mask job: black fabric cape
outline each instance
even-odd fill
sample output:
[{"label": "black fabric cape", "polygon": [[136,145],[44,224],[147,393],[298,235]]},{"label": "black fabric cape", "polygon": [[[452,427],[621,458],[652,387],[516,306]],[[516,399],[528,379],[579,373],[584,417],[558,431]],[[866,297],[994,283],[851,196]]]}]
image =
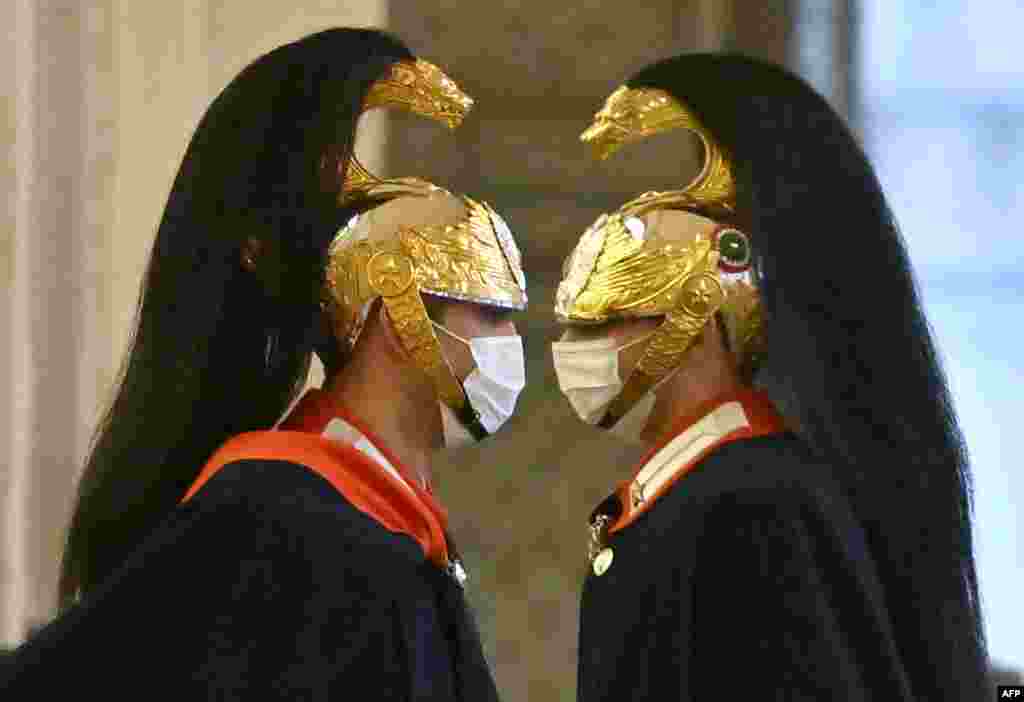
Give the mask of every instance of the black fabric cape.
[{"label": "black fabric cape", "polygon": [[706,457],[632,523],[608,537],[614,556],[610,568],[600,577],[589,571],[582,593],[578,695],[580,701],[760,699],[905,702],[914,698],[895,646],[881,586],[861,528],[830,468],[816,463],[800,440],[789,433],[725,443]]},{"label": "black fabric cape", "polygon": [[0,700],[48,700],[69,695],[79,699],[270,700],[497,700],[497,693],[460,585],[442,569],[427,560],[413,537],[389,531],[353,505],[313,470],[291,462],[247,460],[229,464],[150,536],[109,580],[81,603],[45,627],[12,654],[0,670]]}]

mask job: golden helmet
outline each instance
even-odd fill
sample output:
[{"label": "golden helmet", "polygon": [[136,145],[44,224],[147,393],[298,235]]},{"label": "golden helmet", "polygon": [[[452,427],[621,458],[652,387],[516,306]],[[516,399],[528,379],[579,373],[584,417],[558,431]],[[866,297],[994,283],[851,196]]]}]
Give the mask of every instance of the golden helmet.
[{"label": "golden helmet", "polygon": [[693,131],[705,147],[701,172],[683,189],[645,192],[613,212],[601,215],[584,233],[563,265],[563,276],[556,294],[555,315],[565,325],[598,324],[618,319],[664,316],[665,320],[648,341],[643,355],[600,425],[613,426],[648,390],[683,363],[683,357],[709,321],[718,314],[724,324],[732,351],[736,352],[745,371],[751,371],[761,347],[761,308],[752,268],[753,254],[748,235],[729,222],[735,209],[735,185],[729,160],[696,118],[670,94],[659,89],[620,87],[610,95],[580,139],[593,147],[598,158],[605,159],[625,144],[674,129]]},{"label": "golden helmet", "polygon": [[[338,230],[329,246],[322,305],[331,322],[334,334],[345,353],[355,347],[373,302],[380,297],[402,343],[418,367],[431,378],[439,398],[454,410],[478,437],[484,432],[459,382],[443,356],[422,298],[423,293],[490,306],[521,310],[527,305],[526,284],[520,253],[507,223],[489,204],[464,195],[457,195],[417,177],[382,179],[369,173],[353,156],[348,163],[339,203],[362,209]],[[420,59],[395,63],[388,75],[371,87],[363,108],[398,106],[456,128],[473,103],[438,67]]]}]

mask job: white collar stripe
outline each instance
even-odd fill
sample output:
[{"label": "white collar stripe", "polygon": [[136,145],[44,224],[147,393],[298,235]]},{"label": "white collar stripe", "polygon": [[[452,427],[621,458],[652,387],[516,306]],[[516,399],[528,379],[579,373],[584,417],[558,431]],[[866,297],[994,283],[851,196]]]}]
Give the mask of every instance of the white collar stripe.
[{"label": "white collar stripe", "polygon": [[645,500],[649,499],[680,470],[688,465],[698,455],[723,437],[735,430],[751,426],[741,403],[737,402],[730,402],[721,406],[701,419],[670,442],[651,458],[634,480],[634,485]]},{"label": "white collar stripe", "polygon": [[322,433],[323,437],[351,445],[383,468],[409,490],[413,492],[410,486],[397,470],[366,436],[353,426],[341,418],[333,418],[326,426]]}]

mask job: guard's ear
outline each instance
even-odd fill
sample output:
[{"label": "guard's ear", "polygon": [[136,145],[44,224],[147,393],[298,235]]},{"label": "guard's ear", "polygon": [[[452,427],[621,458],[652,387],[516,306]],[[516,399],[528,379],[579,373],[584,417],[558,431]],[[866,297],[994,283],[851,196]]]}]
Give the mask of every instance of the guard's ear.
[{"label": "guard's ear", "polygon": [[257,265],[264,248],[262,240],[249,236],[243,244],[240,252],[241,264],[244,269],[251,273],[255,273],[257,269]]}]

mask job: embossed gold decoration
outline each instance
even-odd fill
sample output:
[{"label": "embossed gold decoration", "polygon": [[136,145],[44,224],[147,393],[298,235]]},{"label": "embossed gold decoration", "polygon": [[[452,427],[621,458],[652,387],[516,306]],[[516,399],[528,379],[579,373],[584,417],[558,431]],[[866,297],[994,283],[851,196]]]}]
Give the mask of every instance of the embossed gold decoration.
[{"label": "embossed gold decoration", "polygon": [[439,398],[455,410],[461,409],[467,400],[461,385],[445,360],[420,295],[410,286],[398,293],[389,295],[381,292],[382,298],[397,335],[414,362],[430,379]]},{"label": "embossed gold decoration", "polygon": [[[664,315],[678,306],[682,282],[705,266],[703,262],[713,254],[717,264],[717,252],[713,252],[715,222],[695,214],[681,211],[657,210],[640,217],[625,216],[621,213],[603,215],[584,235],[567,260],[564,277],[556,295],[556,314],[563,323],[602,323],[616,317],[630,316],[641,317]],[[640,238],[633,232],[643,232]]]},{"label": "embossed gold decoration", "polygon": [[[425,308],[421,292],[491,306],[524,309],[527,301],[525,277],[518,248],[506,223],[488,204],[457,196],[418,177],[381,179],[368,171],[353,154],[344,165],[344,177],[338,198],[341,205],[360,205],[367,210],[355,216],[340,229],[329,246],[322,305],[330,319],[334,333],[345,353],[352,350],[359,338],[374,300],[380,298],[396,333],[414,364],[431,379],[439,399],[458,412],[472,434],[487,433],[474,409],[467,402],[462,386],[444,357]],[[423,59],[393,63],[387,74],[369,88],[361,110],[396,106],[456,128],[474,103],[441,69]],[[333,187],[336,174],[327,168],[332,156],[326,153],[321,162],[321,182]]]},{"label": "embossed gold decoration", "polygon": [[499,217],[489,205],[462,195],[469,216],[454,224],[403,228],[400,238],[403,248],[419,262],[417,274],[421,290],[442,296],[519,309],[525,308],[525,277],[522,272],[518,250],[514,248],[506,254],[506,246],[515,247],[514,240],[499,233],[497,222]]},{"label": "embossed gold decoration", "polygon": [[329,247],[324,292],[324,306],[330,316],[336,337],[347,352],[357,343],[371,303],[380,296],[401,341],[417,366],[431,378],[440,399],[457,411],[465,405],[464,391],[443,357],[420,294],[425,293],[492,306],[523,310],[527,300],[520,256],[507,226],[490,206],[466,196],[458,196],[418,179],[391,181],[369,190],[369,198],[387,197],[384,203],[352,218],[337,234]]},{"label": "embossed gold decoration", "polygon": [[677,206],[702,208],[706,211],[722,210],[730,213],[735,207],[735,185],[730,166],[722,150],[695,117],[669,93],[658,89],[621,86],[610,95],[601,109],[595,115],[593,124],[581,134],[581,140],[591,145],[598,159],[605,159],[626,144],[675,129],[685,129],[696,134],[701,141],[704,149],[703,167],[693,181],[680,190],[656,191],[644,193],[621,209],[624,213],[637,215],[652,209]]},{"label": "embossed gold decoration", "polygon": [[[700,274],[690,279],[697,281],[686,295],[701,300],[692,307],[703,310],[700,314],[693,309],[679,309],[670,311],[666,316],[665,322],[654,331],[643,355],[620,393],[609,407],[602,424],[612,426],[659,381],[680,365],[685,354],[721,304],[724,294],[718,281],[705,274]],[[700,287],[702,283],[707,284],[707,288]],[[689,280],[684,286],[691,285]]]},{"label": "embossed gold decoration", "polygon": [[[421,58],[409,61],[400,61],[391,65],[387,74],[370,87],[363,104],[363,112],[380,107],[399,107],[424,117],[440,122],[452,130],[459,126],[473,105],[473,100],[467,95],[437,66]],[[342,202],[346,203],[381,195],[380,191],[374,192],[377,186],[390,182],[371,174],[353,154],[347,163],[341,197]]]},{"label": "embossed gold decoration", "polygon": [[385,106],[402,105],[414,113],[443,122],[453,129],[460,125],[473,104],[473,100],[460,89],[455,82],[436,65],[419,58],[412,61],[400,61],[392,64],[387,75],[372,85],[364,101],[364,110]]},{"label": "embossed gold decoration", "polygon": [[727,228],[706,217],[684,210],[652,210],[637,218],[620,212],[602,216],[586,231],[566,261],[563,279],[557,291],[555,310],[560,321],[567,324],[600,324],[613,319],[664,316],[664,320],[647,341],[643,354],[600,424],[611,427],[647,392],[681,364],[687,351],[716,313],[721,313],[731,348],[735,350],[744,373],[753,367],[754,356],[761,348],[761,323],[759,298],[749,270],[728,274],[719,267],[718,233]]},{"label": "embossed gold decoration", "polygon": [[[614,319],[664,316],[664,320],[647,342],[643,354],[600,424],[611,427],[654,386],[681,365],[686,353],[716,313],[721,315],[731,347],[740,359],[742,369],[749,371],[761,346],[761,317],[758,293],[751,272],[746,236],[738,230],[718,223],[735,212],[736,192],[731,166],[722,149],[692,113],[663,89],[620,87],[610,95],[580,139],[592,146],[598,159],[606,159],[624,145],[679,128],[695,133],[704,147],[702,170],[682,189],[644,192],[612,213],[602,215],[584,233],[563,267],[563,277],[556,294],[555,314],[564,324],[599,324]],[[720,264],[719,234],[725,231],[726,258]],[[748,257],[737,259],[735,253],[743,251]]]},{"label": "embossed gold decoration", "polygon": [[406,291],[411,285],[414,279],[414,269],[412,263],[407,256],[388,251],[379,251],[367,263],[367,277],[370,287],[377,293],[386,297],[394,297]]}]

